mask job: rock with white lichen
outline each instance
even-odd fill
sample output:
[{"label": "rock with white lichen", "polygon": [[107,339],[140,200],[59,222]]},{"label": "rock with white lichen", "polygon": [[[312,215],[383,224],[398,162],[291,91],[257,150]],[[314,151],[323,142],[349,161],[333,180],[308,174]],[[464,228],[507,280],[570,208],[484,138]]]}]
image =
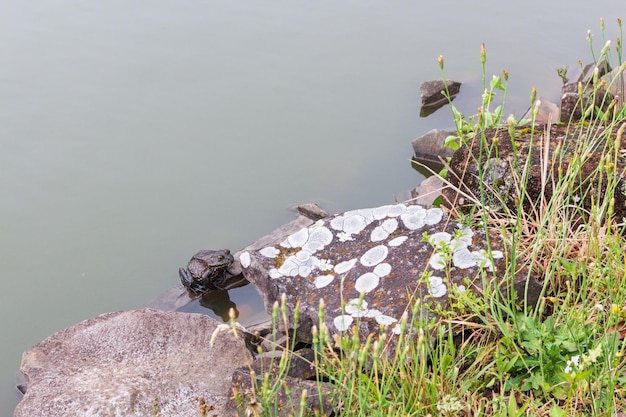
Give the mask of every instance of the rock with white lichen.
[{"label": "rock with white lichen", "polygon": [[502,238],[496,234],[490,235],[488,245],[484,230],[474,230],[452,221],[440,208],[427,208],[417,205],[397,204],[374,208],[354,210],[325,218],[289,236],[279,244],[241,253],[240,260],[245,276],[260,292],[268,311],[284,296],[291,320],[298,304],[300,312],[296,335],[300,341],[311,342],[313,325],[319,326],[318,312],[321,299],[325,305],[324,323],[331,333],[358,331],[360,337],[364,340],[371,334],[378,334],[381,325],[392,337],[400,331],[399,321],[419,298],[424,306],[422,313],[424,318],[433,317],[432,307],[446,305],[450,295],[480,286],[484,279],[501,279],[506,269]]}]

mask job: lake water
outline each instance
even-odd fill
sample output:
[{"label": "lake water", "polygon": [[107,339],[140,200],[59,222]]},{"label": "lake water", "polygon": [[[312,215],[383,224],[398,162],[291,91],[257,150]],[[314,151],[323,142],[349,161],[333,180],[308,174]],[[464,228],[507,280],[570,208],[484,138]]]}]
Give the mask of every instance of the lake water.
[{"label": "lake water", "polygon": [[[553,68],[592,59],[585,37],[590,28],[600,49],[599,17],[605,17],[611,40],[618,34],[615,19],[624,12],[623,0],[604,1],[601,8],[588,1],[527,2],[521,3],[496,1],[404,2],[342,1],[125,1],[34,0],[4,2],[0,22],[0,325],[2,340],[0,360],[0,415],[10,415],[18,400],[15,385],[22,351],[60,329],[105,312],[140,307],[179,282],[177,271],[199,248],[241,248],[291,218],[288,207],[313,200],[331,212],[390,203],[395,194],[416,186],[422,177],[410,167],[411,140],[431,129],[452,126],[446,107],[426,119],[420,119],[419,83],[441,77],[436,57],[444,54],[447,76],[465,83],[456,104],[468,114],[475,112],[481,91],[479,53],[481,41],[487,43],[488,73],[510,70],[510,112],[524,113],[532,85],[548,98],[558,100],[560,82]],[[261,308],[253,290],[245,289],[232,296],[244,314],[253,314]]]}]

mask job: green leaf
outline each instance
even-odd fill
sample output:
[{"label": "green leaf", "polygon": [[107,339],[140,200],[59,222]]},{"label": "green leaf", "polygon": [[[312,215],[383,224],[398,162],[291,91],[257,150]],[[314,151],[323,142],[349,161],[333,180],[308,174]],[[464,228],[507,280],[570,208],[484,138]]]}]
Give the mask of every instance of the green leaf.
[{"label": "green leaf", "polygon": [[457,136],[451,135],[447,137],[446,138],[444,142],[444,147],[446,147],[451,149],[455,151],[459,149],[460,145],[460,138]]},{"label": "green leaf", "polygon": [[509,395],[509,400],[507,406],[507,413],[509,417],[517,417],[518,415],[518,410],[517,403],[515,399],[515,395],[512,391]]},{"label": "green leaf", "polygon": [[550,417],[561,417],[565,416],[565,411],[558,406],[559,405],[554,405],[551,409],[549,413]]},{"label": "green leaf", "polygon": [[505,88],[502,84],[502,81],[500,76],[493,75],[490,84],[491,89],[497,89],[503,91],[505,90]]}]

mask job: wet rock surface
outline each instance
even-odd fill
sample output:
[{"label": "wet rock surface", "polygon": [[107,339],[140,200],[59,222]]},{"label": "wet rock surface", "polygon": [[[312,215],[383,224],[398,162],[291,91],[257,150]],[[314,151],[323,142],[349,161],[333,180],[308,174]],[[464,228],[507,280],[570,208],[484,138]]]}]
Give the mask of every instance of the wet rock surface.
[{"label": "wet rock surface", "polygon": [[[354,210],[325,218],[289,236],[280,244],[242,253],[240,259],[245,276],[261,292],[267,311],[284,296],[292,321],[295,309],[299,307],[300,315],[295,336],[303,342],[312,342],[311,330],[314,325],[319,326],[318,312],[321,299],[325,305],[324,323],[332,334],[356,331],[363,341],[371,334],[378,334],[381,325],[391,338],[400,331],[399,320],[418,298],[425,304],[445,306],[450,293],[467,290],[479,286],[483,275],[490,279],[499,279],[505,271],[502,238],[494,234],[489,236],[493,259],[488,256],[485,232],[472,230],[453,221],[440,208],[427,208],[417,205],[397,204],[368,209]],[[435,317],[428,308],[422,310],[423,318]]]},{"label": "wet rock surface", "polygon": [[211,347],[210,340],[219,323],[204,315],[160,311],[145,309],[104,314],[54,334],[24,353],[21,368],[28,382],[26,394],[15,411],[14,417],[59,416],[118,416],[123,417],[160,415],[185,417],[199,415],[200,406],[212,411],[207,415],[235,415],[235,410],[227,403],[232,372],[252,359],[242,342],[227,332],[219,335]]}]

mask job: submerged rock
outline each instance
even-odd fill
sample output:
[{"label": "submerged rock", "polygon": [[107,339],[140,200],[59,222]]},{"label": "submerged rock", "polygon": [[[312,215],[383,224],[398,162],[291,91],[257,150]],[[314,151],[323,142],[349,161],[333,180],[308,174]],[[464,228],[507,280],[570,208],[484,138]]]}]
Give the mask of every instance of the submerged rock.
[{"label": "submerged rock", "polygon": [[225,332],[217,337],[212,347],[210,343],[212,335],[219,323],[204,315],[159,311],[146,309],[104,314],[54,334],[24,353],[21,368],[27,380],[27,391],[15,411],[14,417],[97,416],[125,417],[158,415],[183,417],[201,415],[199,409],[204,408],[211,415],[234,415],[234,411],[228,403],[231,375],[236,368],[245,365],[251,358],[242,341]]},{"label": "submerged rock", "polygon": [[[325,306],[324,324],[332,334],[356,331],[363,341],[371,334],[378,335],[381,325],[391,338],[400,332],[400,319],[419,299],[423,305],[445,306],[450,295],[481,286],[483,278],[501,280],[506,269],[502,238],[496,234],[490,235],[488,245],[484,230],[472,230],[453,221],[440,208],[427,208],[417,205],[397,204],[368,209],[354,210],[325,218],[289,236],[280,244],[242,253],[240,259],[245,276],[261,292],[267,311],[284,296],[289,313],[290,326],[294,325],[293,318],[294,310],[299,309],[296,337],[303,342],[312,342],[312,326],[319,326],[318,310],[322,299]],[[421,314],[425,320],[434,316],[430,308],[423,308]]]}]

